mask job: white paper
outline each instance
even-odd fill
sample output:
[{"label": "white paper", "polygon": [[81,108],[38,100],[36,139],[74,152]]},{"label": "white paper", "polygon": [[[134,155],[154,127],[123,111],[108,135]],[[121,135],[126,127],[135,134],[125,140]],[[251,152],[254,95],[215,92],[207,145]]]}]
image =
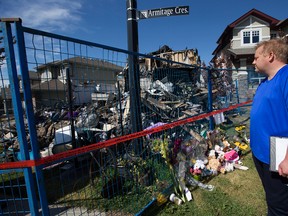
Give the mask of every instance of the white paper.
[{"label": "white paper", "polygon": [[215,122],[216,125],[218,125],[224,122],[225,122],[225,118],[223,112],[213,115]]},{"label": "white paper", "polygon": [[288,143],[288,137],[270,137],[270,170],[273,171],[278,172],[278,167],[280,163],[284,160],[287,151]]}]

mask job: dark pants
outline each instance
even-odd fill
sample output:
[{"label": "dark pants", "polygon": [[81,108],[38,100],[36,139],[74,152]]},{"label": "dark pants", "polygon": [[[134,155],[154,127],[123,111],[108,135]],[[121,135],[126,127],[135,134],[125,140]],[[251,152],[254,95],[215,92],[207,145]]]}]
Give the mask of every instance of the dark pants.
[{"label": "dark pants", "polygon": [[263,185],[266,195],[266,200],[268,208],[268,216],[288,216],[288,178],[281,177],[278,173],[279,172],[271,172],[269,169],[269,165],[264,163],[260,161],[253,155],[253,159],[257,170]]}]

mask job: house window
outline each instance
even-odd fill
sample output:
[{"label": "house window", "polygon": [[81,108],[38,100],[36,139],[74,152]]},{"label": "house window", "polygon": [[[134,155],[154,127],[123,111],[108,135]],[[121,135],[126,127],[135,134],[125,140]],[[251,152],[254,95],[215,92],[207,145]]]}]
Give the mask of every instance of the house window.
[{"label": "house window", "polygon": [[259,42],[260,40],[260,35],[258,30],[254,31],[256,30],[251,31],[253,30],[249,31],[244,31],[243,34],[243,44],[254,44]]},{"label": "house window", "polygon": [[244,44],[249,44],[250,42],[250,32],[243,32],[243,40]]},{"label": "house window", "polygon": [[259,31],[252,31],[252,43],[258,43],[259,41]]},{"label": "house window", "polygon": [[57,76],[58,78],[60,68],[56,65],[52,65],[50,69],[52,74],[52,79],[57,79]]},{"label": "house window", "polygon": [[277,34],[275,33],[271,33],[270,35],[270,39],[272,39],[277,38]]}]

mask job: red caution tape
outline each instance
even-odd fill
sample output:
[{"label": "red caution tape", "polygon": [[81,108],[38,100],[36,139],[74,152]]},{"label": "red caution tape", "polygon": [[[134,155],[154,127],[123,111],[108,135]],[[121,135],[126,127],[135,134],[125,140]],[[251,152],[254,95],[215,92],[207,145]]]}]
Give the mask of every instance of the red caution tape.
[{"label": "red caution tape", "polygon": [[208,113],[202,114],[185,119],[177,121],[172,123],[168,123],[157,127],[130,134],[124,136],[118,137],[101,142],[95,143],[90,145],[60,153],[35,160],[29,160],[13,162],[7,162],[0,164],[0,169],[10,169],[30,167],[50,164],[60,160],[67,159],[79,155],[100,149],[106,147],[107,147],[138,138],[158,132],[176,127],[185,124],[193,122],[199,120],[227,111],[232,110],[237,108],[251,103],[251,100],[242,103],[218,110],[213,111]]}]

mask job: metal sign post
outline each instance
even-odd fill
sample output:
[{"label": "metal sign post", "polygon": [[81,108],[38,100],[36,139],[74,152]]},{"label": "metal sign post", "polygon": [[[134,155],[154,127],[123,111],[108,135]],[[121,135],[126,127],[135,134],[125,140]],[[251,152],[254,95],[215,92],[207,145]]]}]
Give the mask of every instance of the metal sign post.
[{"label": "metal sign post", "polygon": [[[141,106],[140,99],[140,80],[139,71],[138,56],[133,54],[129,54],[128,59],[128,78],[129,82],[130,104],[130,116],[132,129],[132,133],[142,131],[142,124],[141,113],[140,104]],[[128,51],[136,53],[139,51],[138,46],[138,34],[137,11],[137,4],[136,0],[126,0],[127,14],[127,23],[128,45]],[[142,148],[141,141],[133,143],[135,153],[137,154],[141,152]]]},{"label": "metal sign post", "polygon": [[[189,15],[189,6],[181,6],[165,8],[154,9],[142,11],[137,10],[137,0],[126,0],[127,20],[128,49],[128,51],[135,53],[135,54],[129,54],[128,59],[128,78],[130,98],[130,116],[132,129],[132,133],[142,131],[141,108],[140,110],[141,103],[140,98],[140,81],[139,68],[138,57],[136,54],[139,50],[138,43],[138,25],[137,20],[140,19],[168,16],[185,15]],[[134,148],[136,154],[142,151],[142,143],[139,139],[138,142],[133,143],[136,148]]]}]

